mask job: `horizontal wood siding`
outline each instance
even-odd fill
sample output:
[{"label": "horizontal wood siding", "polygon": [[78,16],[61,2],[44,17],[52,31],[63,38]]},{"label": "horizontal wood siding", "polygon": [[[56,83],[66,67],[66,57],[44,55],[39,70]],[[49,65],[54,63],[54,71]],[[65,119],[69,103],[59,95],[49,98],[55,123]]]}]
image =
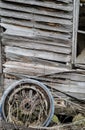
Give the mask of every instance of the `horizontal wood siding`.
[{"label": "horizontal wood siding", "polygon": [[[4,82],[6,87],[16,80],[23,78],[33,78],[42,82],[48,86],[50,86],[51,90],[54,90],[52,89],[63,91],[72,95],[74,95],[79,98],[84,98],[84,94],[85,86],[84,88],[85,80],[85,73],[75,72],[71,73],[67,71],[71,71],[72,51],[73,27],[73,20],[74,0],[42,0],[0,0],[0,6],[1,26],[2,26],[7,29],[3,33],[2,43],[4,51],[4,56],[3,71],[5,78]],[[56,95],[56,90],[55,93]]]},{"label": "horizontal wood siding", "polygon": [[[65,71],[60,73],[59,71],[59,73],[53,72],[50,76],[50,74],[45,75],[41,76],[43,75],[31,76],[33,77],[25,75],[18,73],[18,74],[14,72],[13,74],[13,72],[8,75],[6,72],[6,78],[4,82],[5,82],[5,88],[6,88],[18,79],[25,78],[32,78],[39,81],[43,82],[44,84],[48,86],[52,93],[54,97],[59,96],[66,98],[66,95],[61,93],[61,92],[65,92],[67,94],[71,96],[75,97],[79,99],[84,99],[85,101],[85,71],[78,70],[74,71],[76,70],[74,70],[67,72]],[[18,72],[19,67],[18,69],[16,66],[15,70],[16,72],[16,67]],[[13,71],[12,68],[9,70]],[[9,64],[8,69],[10,66]],[[58,91],[62,91],[60,92]],[[10,79],[7,79],[8,78]]]},{"label": "horizontal wood siding", "polygon": [[[66,1],[60,0],[56,1],[48,0],[44,1],[32,0],[26,1],[28,0],[17,0],[19,1],[13,0],[0,0],[0,9],[1,21],[1,25],[6,28],[6,32],[5,30],[2,41],[4,46],[7,45],[10,47],[11,45],[13,48],[10,48],[13,50],[14,48],[15,47],[19,47],[15,49],[20,49],[16,51],[22,51],[22,47],[25,54],[27,51],[29,52],[28,57],[36,57],[41,59],[59,62],[61,62],[65,64],[71,62],[71,53],[72,39],[73,29],[72,31],[73,21],[73,0],[64,0]],[[6,52],[6,56],[10,59],[10,57],[8,57],[8,53],[10,53],[11,52]],[[20,56],[18,53],[17,56]],[[17,37],[17,41],[16,39]]]}]

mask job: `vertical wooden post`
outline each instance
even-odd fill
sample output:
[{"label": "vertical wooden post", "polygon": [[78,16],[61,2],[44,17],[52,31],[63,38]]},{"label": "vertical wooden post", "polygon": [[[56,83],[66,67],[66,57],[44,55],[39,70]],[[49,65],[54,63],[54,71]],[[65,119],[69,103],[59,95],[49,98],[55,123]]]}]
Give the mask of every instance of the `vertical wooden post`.
[{"label": "vertical wooden post", "polygon": [[0,75],[2,72],[2,66],[1,53],[1,30],[2,30],[0,25]]},{"label": "vertical wooden post", "polygon": [[2,48],[1,39],[2,27],[0,25],[0,93],[2,93],[3,87],[3,77],[2,64]]},{"label": "vertical wooden post", "polygon": [[73,33],[72,46],[72,64],[75,65],[76,64],[76,60],[77,48],[77,35],[78,29],[79,15],[79,10],[80,0],[74,0],[74,4],[73,15]]}]

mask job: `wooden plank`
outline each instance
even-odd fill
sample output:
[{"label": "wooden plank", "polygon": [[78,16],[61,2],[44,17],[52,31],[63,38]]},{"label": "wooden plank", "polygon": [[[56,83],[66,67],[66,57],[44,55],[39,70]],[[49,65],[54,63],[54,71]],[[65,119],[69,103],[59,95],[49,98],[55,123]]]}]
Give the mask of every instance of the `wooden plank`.
[{"label": "wooden plank", "polygon": [[[70,4],[66,6],[65,6],[62,4],[57,4],[54,2],[49,2],[51,1],[48,2],[44,1],[46,2],[31,0],[33,1],[29,0],[30,1],[24,0],[17,0],[19,1],[15,0],[5,0],[3,1],[8,1],[20,3],[26,4],[34,6],[34,5],[48,8],[61,9],[59,10],[72,11],[73,9],[72,4]],[[71,2],[72,2],[72,1],[71,0]]]},{"label": "wooden plank", "polygon": [[[55,72],[46,74],[44,70],[44,74],[40,76],[38,75],[39,76],[35,78],[42,81],[50,82],[56,84],[69,85],[69,86],[72,85],[77,86],[81,86],[81,88],[84,87],[85,81],[85,75],[79,74],[79,75],[75,73],[73,74],[74,73],[70,74],[69,75],[69,71],[68,73],[69,69],[66,70],[64,66],[63,68],[61,67],[60,69],[62,70],[63,69],[64,70],[59,72],[59,65],[58,67],[57,65],[57,69],[55,66],[52,66],[54,67],[46,65],[42,64],[44,65],[37,63],[36,64],[36,66],[35,66],[35,63],[28,63],[28,65],[33,64],[31,65],[36,67],[37,65],[38,66],[39,64],[39,70],[41,65],[44,69],[44,66],[48,66],[49,69],[50,67],[54,68],[52,67],[56,68],[56,71],[58,72]],[[12,62],[14,63],[13,67],[15,65],[16,66],[17,65],[18,67],[18,63],[16,62]],[[9,62],[8,61],[7,66],[10,68],[11,65],[8,65],[11,63]],[[60,72],[64,72],[67,71],[67,76],[65,73],[61,73],[60,75]],[[53,76],[53,77],[49,75],[54,75],[54,73],[56,73],[56,76]],[[80,79],[79,81],[79,77],[80,75]]]},{"label": "wooden plank", "polygon": [[35,14],[36,15],[29,13],[30,14],[23,12],[24,13],[20,12],[19,12],[11,10],[12,11],[5,9],[1,9],[0,7],[0,15],[2,16],[14,18],[28,20],[39,22],[44,22],[55,23],[59,23],[59,24],[72,26],[72,21],[67,19],[61,19],[48,16],[43,16]]},{"label": "wooden plank", "polygon": [[61,33],[55,32],[57,33],[54,32],[42,30],[37,29],[33,28],[29,29],[31,28],[22,27],[11,25],[5,24],[1,24],[5,29],[6,27],[6,32],[5,30],[4,35],[11,35],[25,37],[32,39],[35,38],[39,38],[37,39],[42,38],[46,38],[50,40],[51,38],[51,40],[54,39],[55,39],[55,41],[58,39],[71,41],[71,36],[69,34],[65,33]]},{"label": "wooden plank", "polygon": [[[35,22],[34,24],[34,28],[39,29],[48,30],[56,32],[63,32],[68,33],[72,33],[72,27],[70,27],[66,25],[56,24],[52,24],[41,22]],[[27,27],[33,28],[33,23],[27,20],[23,20],[19,19],[6,17],[2,17],[1,22],[4,23],[9,24],[13,24],[17,26],[18,25],[22,26]]]},{"label": "wooden plank", "polygon": [[71,55],[60,54],[62,53],[57,53],[46,51],[39,51],[34,49],[34,50],[29,49],[29,50],[16,47],[14,47],[6,46],[5,49],[6,56],[7,58],[11,58],[13,56],[14,57],[18,57],[16,56],[20,57],[18,56],[22,57],[20,56],[25,57],[29,57],[27,58],[31,57],[35,57],[43,59],[51,60],[55,61],[70,62],[71,57],[69,56]]},{"label": "wooden plank", "polygon": [[[58,84],[62,86],[65,85],[70,87],[73,86],[74,88],[78,86],[79,87],[82,89],[83,88],[85,88],[84,83],[85,85],[85,80],[82,79],[82,76],[81,79],[83,80],[79,80],[78,82],[78,79],[74,80],[70,78],[62,78],[61,76],[57,78],[58,77],[50,78],[45,76],[47,75],[42,75],[44,76],[38,76],[37,79],[43,81],[48,82],[46,83],[50,82],[48,83],[54,83],[52,84],[57,85]],[[59,74],[57,73],[56,73],[57,75]],[[50,72],[50,74],[51,74],[51,73]],[[63,77],[64,77],[64,76],[63,75]],[[74,78],[75,78],[75,77],[74,76]]]},{"label": "wooden plank", "polygon": [[[83,82],[83,87],[80,83],[79,85],[71,84],[67,83],[69,84],[63,84],[59,83],[61,84],[57,83],[53,83],[51,80],[48,82],[44,80],[41,79],[43,78],[39,79],[46,85],[51,87],[53,89],[62,91],[70,94],[70,93],[74,93],[77,94],[77,93],[81,95],[82,93],[83,95],[84,96],[85,87],[84,86],[85,82]],[[24,76],[26,75],[18,73],[14,73],[12,72],[12,76],[13,75],[17,76],[15,75],[17,74],[19,77],[19,75]],[[10,72],[7,73],[10,74],[11,74]],[[84,98],[85,98],[85,97],[82,97]],[[36,77],[35,78],[36,80]]]},{"label": "wooden plank", "polygon": [[51,75],[46,77],[48,78],[52,78],[50,79],[54,78],[55,79],[56,78],[57,79],[61,78],[60,79],[65,81],[65,78],[67,80],[71,80],[79,83],[80,82],[85,82],[85,74],[77,73],[74,71],[75,72],[70,73],[72,72],[66,73],[65,72],[57,75],[58,74]]},{"label": "wooden plank", "polygon": [[85,70],[85,64],[77,64],[77,62],[75,66],[77,67],[77,68]]},{"label": "wooden plank", "polygon": [[[41,64],[41,65],[47,65],[47,66],[58,67],[60,66],[64,68],[67,66],[64,63],[62,64],[63,63],[55,62],[55,61],[45,60],[46,59],[36,58],[36,57],[29,57],[29,58],[28,57],[23,57],[23,56],[20,57],[20,56],[19,57],[18,56],[15,56],[15,57],[14,56],[13,57],[10,57],[11,60],[13,60],[13,61],[18,61],[19,62],[31,63],[31,64]],[[9,58],[8,58],[9,59]],[[12,58],[12,59],[11,59]]]},{"label": "wooden plank", "polygon": [[36,76],[48,74],[56,72],[56,73],[64,71],[68,71],[68,69],[59,67],[55,68],[57,67],[48,66],[39,64],[34,64],[24,63],[12,61],[8,61],[10,62],[7,62],[2,66],[5,67],[4,71],[3,69],[4,73],[9,74],[7,73],[11,74],[15,75],[13,74],[23,75]]},{"label": "wooden plank", "polygon": [[16,36],[16,37],[13,35],[3,34],[2,44],[5,45],[6,43],[9,44],[8,42],[12,42],[12,41],[16,42],[16,41],[20,42],[20,40],[22,44],[22,42],[27,43],[28,42],[32,44],[34,43],[37,44],[35,43],[41,44],[45,44],[49,46],[50,45],[58,46],[63,47],[71,48],[72,42],[67,40],[55,39],[57,40],[53,39],[39,38],[41,39],[37,38],[30,39],[26,37]]},{"label": "wooden plank", "polygon": [[[52,67],[56,67],[56,68],[60,66],[65,68],[66,66],[66,64],[57,62],[55,61],[53,61],[45,59],[33,57],[29,57],[29,58],[25,56],[26,57],[22,56],[17,56],[19,55],[15,56],[10,56],[12,57],[8,56],[6,57],[8,61],[10,59],[12,61],[16,61],[20,62],[24,63],[22,62],[29,63],[38,64],[36,63],[43,64],[44,66],[47,65]],[[68,67],[68,66],[67,65],[67,67]]]},{"label": "wooden plank", "polygon": [[2,44],[1,40],[2,36],[1,35],[3,30],[1,26],[0,27],[0,98],[3,90],[3,72],[2,69],[3,71],[2,64]]},{"label": "wooden plank", "polygon": [[[60,3],[66,3],[67,4],[72,3],[72,0],[63,0],[65,1],[61,0],[57,0],[59,4]],[[8,2],[12,2],[12,0],[4,0],[2,1]],[[53,2],[52,0],[48,0],[48,1]],[[14,1],[13,2],[14,4]],[[16,1],[15,2],[16,4]]]},{"label": "wooden plank", "polygon": [[[14,79],[12,79],[8,78],[10,79],[5,78],[4,83],[4,88],[6,89],[12,84],[18,80],[19,78],[14,77],[16,78]],[[82,93],[78,92],[80,93],[76,92],[78,93],[74,92],[68,92],[69,95],[74,96],[74,94],[76,98],[85,100],[85,93]],[[54,97],[57,96],[64,98],[66,98],[66,96],[64,94],[57,92],[57,85],[56,88],[55,92],[52,88],[52,85],[50,85],[51,87],[51,89],[49,88],[51,92]],[[39,78],[33,78],[36,80],[40,80],[43,84],[45,80],[41,79],[43,78],[37,79]],[[28,78],[24,76],[23,78]],[[12,76],[11,75],[11,77],[12,77]],[[30,77],[29,76],[29,78],[30,78]],[[21,79],[21,78],[20,77],[20,79]],[[16,79],[17,79],[17,80],[16,81]],[[46,84],[47,84],[47,83],[46,82]],[[71,87],[71,86],[70,85],[70,87]],[[80,85],[80,87],[81,87],[81,86]]]},{"label": "wooden plank", "polygon": [[83,100],[85,100],[85,93],[84,92],[82,93],[77,93],[79,92],[75,93],[74,92],[72,93],[67,93],[70,95],[74,97],[74,94],[76,98]]},{"label": "wooden plank", "polygon": [[73,40],[72,49],[72,64],[74,64],[75,66],[76,61],[77,47],[77,34],[78,28],[79,14],[79,6],[80,2],[81,1],[77,0],[78,1],[74,0],[74,5],[73,18],[73,35],[72,42]]},{"label": "wooden plank", "polygon": [[46,51],[58,53],[67,54],[71,54],[71,48],[69,47],[64,47],[63,45],[63,47],[56,44],[57,45],[50,45],[42,43],[30,42],[27,41],[27,42],[19,40],[14,40],[16,41],[12,40],[6,40],[8,39],[4,40],[3,40],[2,44],[5,45],[19,47],[28,49],[32,49],[37,50]]},{"label": "wooden plank", "polygon": [[[16,11],[15,10],[17,11],[30,13],[34,14],[32,13],[43,15],[55,17],[63,18],[66,19],[64,18],[68,19],[72,19],[72,13],[67,12],[69,13],[67,13],[63,11],[58,11],[57,8],[52,10],[53,9],[48,9],[41,7],[37,7],[37,5],[35,9],[35,6],[33,9],[33,6],[28,6],[30,5],[26,6],[24,4],[24,6],[21,4],[15,4],[17,3],[13,4],[15,3],[10,3],[9,1],[9,3],[2,1],[0,1],[0,8],[7,9],[11,11],[12,10]],[[23,8],[23,11],[22,10]]]},{"label": "wooden plank", "polygon": [[80,88],[82,87],[81,86],[69,85],[70,84],[66,85],[53,83],[51,82],[52,83],[48,82],[50,83],[46,82],[48,83],[44,82],[46,85],[51,86],[51,88],[64,92],[69,93],[79,93],[84,94],[85,90],[85,87]]},{"label": "wooden plank", "polygon": [[0,25],[0,73],[2,73],[2,58],[1,58],[2,56],[1,49],[2,51],[1,46],[1,34],[2,30]]},{"label": "wooden plank", "polygon": [[79,30],[78,29],[78,33],[85,34],[85,31]]},{"label": "wooden plank", "polygon": [[[58,78],[55,77],[53,78],[46,77],[46,75],[42,75],[44,76],[40,76],[36,77],[36,79],[49,83],[53,83],[54,85],[58,85],[56,84],[63,86],[65,85],[66,86],[72,87],[71,86],[75,88],[76,87],[78,86],[79,87],[82,89],[82,88],[85,89],[84,83],[85,85],[85,80],[80,81],[82,80],[78,81],[77,80],[79,79],[73,80],[71,78],[67,79],[69,78],[62,78],[61,76]],[[60,73],[56,73],[57,75]],[[67,70],[67,72],[68,72],[68,71]],[[61,73],[62,73],[62,72],[61,71]],[[50,72],[50,74],[51,74],[51,73]],[[63,75],[63,77],[64,77],[64,76]],[[82,78],[81,77],[81,79],[82,79]]]},{"label": "wooden plank", "polygon": [[65,1],[61,0],[57,0],[60,2],[71,3],[73,1],[71,0],[63,0]]},{"label": "wooden plank", "polygon": [[2,65],[1,54],[1,43],[0,45],[0,73],[2,73]]}]

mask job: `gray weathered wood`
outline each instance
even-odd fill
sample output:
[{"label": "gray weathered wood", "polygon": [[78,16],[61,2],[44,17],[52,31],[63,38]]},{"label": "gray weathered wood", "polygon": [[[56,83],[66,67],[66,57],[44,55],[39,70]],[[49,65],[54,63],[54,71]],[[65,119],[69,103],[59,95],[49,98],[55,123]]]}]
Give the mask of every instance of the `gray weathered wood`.
[{"label": "gray weathered wood", "polygon": [[36,44],[37,43],[41,45],[41,44],[45,44],[49,46],[51,45],[56,46],[64,47],[71,48],[72,42],[69,40],[64,40],[58,39],[54,40],[56,39],[52,39],[48,38],[50,39],[46,38],[42,38],[36,37],[37,38],[34,37],[33,39],[25,37],[26,36],[20,37],[22,36],[16,36],[16,37],[13,35],[9,36],[11,35],[5,34],[4,33],[2,41],[3,45],[8,45],[8,42],[12,43],[10,42],[16,42],[16,40],[19,44],[19,42],[24,43],[22,42],[26,43],[29,42],[30,44],[33,43],[31,44],[35,43]]},{"label": "gray weathered wood", "polygon": [[6,46],[5,49],[6,57],[10,59],[10,58],[15,57],[19,57],[17,58],[21,57],[25,58],[26,57],[30,58],[28,57],[35,57],[43,59],[51,60],[55,61],[70,62],[71,57],[68,55],[67,55],[60,53],[47,51],[42,50],[44,51],[39,50],[35,50],[35,47],[33,50],[31,49],[28,50],[26,49],[15,47]]},{"label": "gray weathered wood", "polygon": [[2,73],[2,65],[1,54],[1,43],[0,45],[0,73]]},{"label": "gray weathered wood", "polygon": [[37,42],[31,42],[29,41],[27,42],[19,40],[13,40],[5,39],[7,40],[3,40],[3,45],[13,46],[26,48],[27,49],[31,49],[45,51],[53,52],[58,53],[56,52],[61,53],[62,51],[62,54],[70,54],[71,52],[71,51],[70,47],[64,47],[63,45],[63,47],[59,45],[58,46],[56,42],[56,45],[51,45],[53,44],[50,45],[42,43],[37,43],[39,42],[35,43]]},{"label": "gray weathered wood", "polygon": [[44,22],[55,23],[59,23],[64,25],[68,25],[71,26],[72,24],[71,20],[65,19],[61,19],[47,16],[36,15],[35,13],[35,15],[28,13],[30,14],[26,13],[22,12],[24,13],[20,12],[17,13],[17,11],[11,11],[11,14],[9,10],[3,9],[0,8],[0,15],[3,16],[14,18],[21,19],[29,20],[33,20],[37,22]]},{"label": "gray weathered wood", "polygon": [[74,5],[73,18],[73,40],[72,44],[73,42],[72,47],[72,64],[75,64],[76,62],[77,48],[77,34],[78,28],[79,14],[79,5],[80,1],[79,0],[75,1],[77,0],[74,0]]},{"label": "gray weathered wood", "polygon": [[[0,7],[4,9],[7,9],[11,11],[13,10],[16,11],[14,10],[24,12],[30,13],[34,14],[32,13],[35,12],[35,14],[46,15],[46,16],[49,15],[47,16],[58,17],[62,18],[66,19],[64,18],[71,19],[72,19],[72,13],[68,13],[70,12],[66,13],[63,11],[58,12],[56,7],[55,11],[53,8],[53,12],[51,8],[51,11],[49,8],[49,10],[45,8],[44,9],[40,7],[35,6],[37,7],[35,8],[34,6],[34,9],[32,5],[31,8],[28,4],[28,6],[24,6],[19,4],[14,3],[16,4],[12,3],[6,3],[8,2],[5,3],[4,1],[0,1]],[[61,9],[62,11],[62,6]],[[23,11],[22,10],[23,8]]]},{"label": "gray weathered wood", "polygon": [[39,38],[43,39],[41,38],[46,38],[50,40],[51,39],[55,40],[56,41],[58,39],[71,41],[71,36],[67,33],[61,33],[55,32],[57,33],[53,32],[45,31],[46,30],[35,29],[31,28],[30,30],[30,28],[22,27],[18,27],[13,25],[5,24],[0,24],[7,29],[4,33],[4,35],[9,35],[13,36],[11,35],[25,37],[31,39],[35,38],[39,39]]},{"label": "gray weathered wood", "polygon": [[[8,1],[20,3],[31,5],[34,5],[48,8],[61,9],[59,10],[72,11],[73,9],[72,4],[70,4],[67,6],[63,6],[63,4],[57,4],[54,2],[46,2],[31,0],[33,1],[29,0],[30,1],[24,0],[17,0],[19,1],[15,0],[6,0],[4,1]],[[69,1],[72,2],[72,1],[73,0]]]},{"label": "gray weathered wood", "polygon": [[[68,93],[68,94],[78,98],[79,99],[85,99],[85,92],[84,94],[85,90],[85,85],[84,87],[85,83],[85,75],[82,70],[82,73],[81,71],[67,72],[70,70],[66,70],[68,71],[66,72],[61,73],[61,76],[58,72],[59,69],[58,68],[57,66],[57,68],[58,70],[55,71],[57,71],[55,77],[53,73],[53,77],[51,76],[52,77],[48,76],[39,76],[39,75],[31,77],[31,76],[26,75],[15,72],[13,73],[14,72],[8,72],[7,75],[10,75],[11,73],[11,78],[14,74],[16,76],[14,77],[23,78],[28,78],[26,77],[31,78],[33,78],[42,82],[46,85],[51,87],[51,88],[52,93],[54,88],[55,89],[54,94],[56,96],[57,89],[58,90]],[[13,80],[11,80],[10,78],[6,80],[5,83],[5,84],[7,83],[10,84],[15,81]],[[8,86],[10,85],[6,85],[6,87]],[[60,70],[64,71],[61,69],[60,69]],[[80,76],[80,81],[79,79]],[[10,70],[12,71],[12,69]],[[65,69],[64,70],[65,72]],[[65,98],[65,95],[64,96]]]},{"label": "gray weathered wood", "polygon": [[46,75],[51,73],[55,73],[56,71],[56,73],[64,71],[68,71],[68,69],[59,67],[55,68],[57,67],[48,66],[34,63],[35,64],[31,63],[33,64],[26,63],[9,61],[10,62],[6,62],[3,66],[6,68],[2,71],[4,71],[4,73],[14,73],[24,75],[34,76],[45,75],[46,73]]},{"label": "gray weathered wood", "polygon": [[[71,33],[72,31],[72,27],[71,27],[67,25],[55,24],[56,23],[52,24],[51,25],[48,21],[48,23],[40,22],[35,22],[34,27],[34,28],[38,29],[42,29],[46,30],[55,31],[66,33]],[[33,28],[33,22],[28,21],[30,20],[25,20],[12,18],[6,17],[2,17],[1,22],[4,23],[17,25],[30,27]]]}]

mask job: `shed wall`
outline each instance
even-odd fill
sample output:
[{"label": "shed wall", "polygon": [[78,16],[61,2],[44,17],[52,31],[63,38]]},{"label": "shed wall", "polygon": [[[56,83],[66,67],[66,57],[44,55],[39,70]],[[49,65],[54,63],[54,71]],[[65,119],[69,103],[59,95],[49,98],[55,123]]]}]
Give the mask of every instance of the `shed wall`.
[{"label": "shed wall", "polygon": [[[6,30],[3,34],[2,40],[3,58],[3,62],[2,60],[3,65],[4,81],[6,83],[12,81],[12,82],[21,78],[33,78],[41,81],[52,88],[55,88],[68,93],[79,96],[77,97],[85,98],[84,94],[85,86],[84,88],[85,80],[85,76],[83,72],[76,72],[76,70],[73,74],[68,72],[71,68],[72,58],[72,49],[73,43],[74,29],[73,27],[75,19],[73,19],[74,8],[74,4],[75,0],[53,0],[40,1],[38,0],[17,0],[0,0],[0,8],[1,24]],[[61,72],[65,72],[60,74],[57,74]]]}]

